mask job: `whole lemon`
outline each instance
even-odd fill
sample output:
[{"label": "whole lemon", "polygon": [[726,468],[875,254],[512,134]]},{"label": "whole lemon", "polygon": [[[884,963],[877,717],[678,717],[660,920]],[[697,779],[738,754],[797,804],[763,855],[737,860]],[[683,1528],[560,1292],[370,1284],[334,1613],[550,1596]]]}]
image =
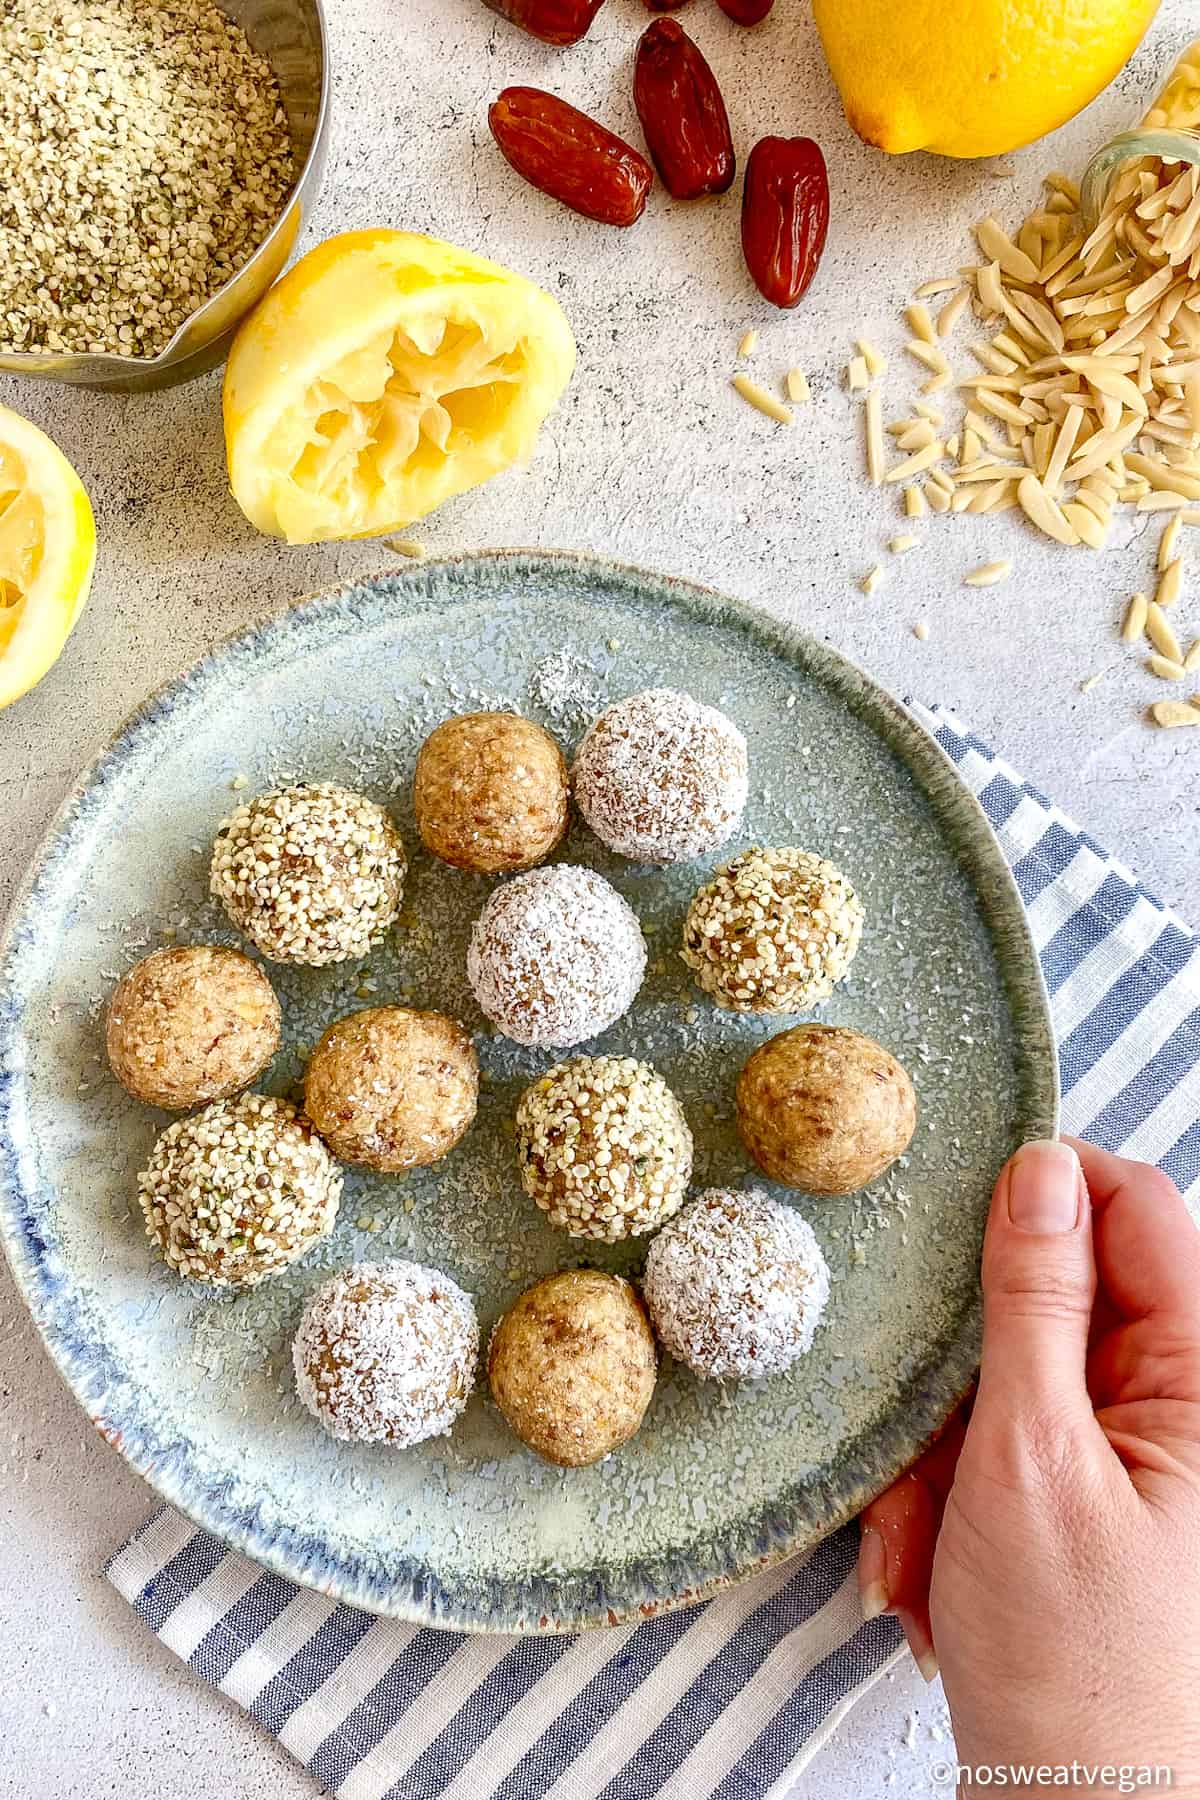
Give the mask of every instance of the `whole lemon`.
[{"label": "whole lemon", "polygon": [[850,124],[865,141],[893,154],[923,149],[964,159],[999,154],[1030,142],[1072,118],[1107,85],[1129,58],[1155,14],[1160,0],[939,0],[814,0],[815,21]]}]

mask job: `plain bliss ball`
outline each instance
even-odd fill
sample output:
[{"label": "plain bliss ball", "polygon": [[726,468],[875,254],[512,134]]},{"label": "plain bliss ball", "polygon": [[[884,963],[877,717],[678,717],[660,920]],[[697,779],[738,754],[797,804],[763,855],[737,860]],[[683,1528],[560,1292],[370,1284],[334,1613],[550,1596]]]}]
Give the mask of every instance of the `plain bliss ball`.
[{"label": "plain bliss ball", "polygon": [[702,1193],[665,1226],[649,1245],[643,1284],[644,1297],[658,1337],[675,1358],[703,1378],[743,1380],[781,1373],[808,1350],[829,1297],[830,1273],[812,1227],[798,1213],[757,1190],[741,1193],[715,1188]]},{"label": "plain bliss ball", "polygon": [[737,1125],[743,1144],[763,1172],[778,1183],[816,1194],[845,1194],[863,1188],[887,1168],[906,1150],[915,1129],[917,1110],[912,1082],[901,1064],[874,1040],[854,1029],[807,1023],[780,1034],[758,1048],[747,1061],[736,1084]]},{"label": "plain bliss ball", "polygon": [[499,1031],[520,1044],[539,1047],[569,1047],[598,1035],[628,1010],[640,987],[646,963],[646,947],[636,915],[612,886],[589,869],[568,865],[558,865],[521,874],[498,889],[489,899],[473,929],[466,963],[470,985],[483,1012]]},{"label": "plain bliss ball", "polygon": [[520,1175],[526,1192],[557,1227],[574,1236],[611,1243],[656,1229],[681,1206],[692,1169],[693,1139],[678,1100],[655,1069],[630,1057],[579,1056],[558,1065],[524,1091],[516,1112],[516,1128]]},{"label": "plain bliss ball", "polygon": [[111,996],[106,1017],[106,1050],[114,1076],[139,1100],[169,1110],[181,1110],[231,1095],[254,1082],[279,1047],[281,1020],[279,1003],[263,971],[240,951],[200,945],[165,948],[151,953],[127,972]]},{"label": "plain bliss ball", "polygon": [[297,1391],[302,1402],[335,1440],[360,1443],[386,1443],[402,1448],[448,1433],[470,1397],[479,1349],[479,1330],[472,1299],[445,1274],[411,1262],[399,1260],[347,1268],[309,1297],[293,1340],[292,1353]]},{"label": "plain bliss ball", "polygon": [[851,884],[833,864],[811,852],[787,847],[749,850],[721,866],[694,896],[685,919],[682,957],[700,987],[722,1007],[744,1013],[793,1013],[807,1010],[829,998],[836,983],[845,977],[858,948],[864,921],[864,910]]},{"label": "plain bliss ball", "polygon": [[513,1432],[542,1458],[559,1466],[576,1467],[594,1463],[626,1443],[637,1432],[653,1394],[657,1366],[654,1339],[643,1307],[629,1282],[597,1270],[583,1269],[549,1275],[524,1292],[496,1326],[489,1345],[488,1370],[493,1397]]},{"label": "plain bliss ball", "polygon": [[439,725],[423,743],[416,763],[413,796],[417,828],[426,847],[446,864],[470,872],[492,874],[522,871],[544,860],[560,842],[567,828],[569,785],[565,761],[555,740],[540,726],[515,714],[483,712],[450,718]]},{"label": "plain bliss ball", "polygon": [[263,793],[236,810],[220,827],[213,849],[210,887],[234,924],[271,960],[319,967],[365,955],[398,914],[406,870],[403,842],[386,812],[368,798],[333,784],[322,782]]},{"label": "plain bliss ball", "polygon": [[169,1126],[157,1139],[147,1166],[138,1178],[139,1199],[148,1235],[171,1267],[182,1276],[216,1287],[251,1287],[295,1262],[332,1229],[342,1192],[342,1173],[307,1121],[285,1100],[252,1094],[216,1103]]},{"label": "plain bliss ball", "polygon": [[434,1163],[447,1154],[463,1136],[475,1116],[478,1092],[478,1065],[470,1036],[457,1022],[441,1014],[392,1007],[365,1009],[336,1022],[325,1032],[312,1053],[305,1075],[305,1112],[328,1145],[342,1160],[386,1172],[397,1172]]},{"label": "plain bliss ball", "polygon": [[590,727],[578,748],[573,773],[575,799],[588,825],[607,847],[637,862],[662,865],[690,860],[716,848],[727,840],[740,820],[748,794],[747,744],[739,728],[722,712],[674,689],[660,688],[639,692],[610,706]]}]

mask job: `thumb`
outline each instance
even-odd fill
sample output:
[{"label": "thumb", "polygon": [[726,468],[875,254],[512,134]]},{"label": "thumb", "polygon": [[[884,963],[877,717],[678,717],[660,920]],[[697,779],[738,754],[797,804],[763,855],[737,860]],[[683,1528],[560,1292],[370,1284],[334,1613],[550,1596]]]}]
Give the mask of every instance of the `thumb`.
[{"label": "thumb", "polygon": [[1004,1168],[994,1191],[983,1249],[984,1338],[976,1413],[986,1418],[1000,1408],[1008,1419],[1094,1417],[1085,1384],[1088,1334],[1096,1282],[1089,1199],[1078,1158],[1069,1144],[1041,1140],[1024,1145]]}]

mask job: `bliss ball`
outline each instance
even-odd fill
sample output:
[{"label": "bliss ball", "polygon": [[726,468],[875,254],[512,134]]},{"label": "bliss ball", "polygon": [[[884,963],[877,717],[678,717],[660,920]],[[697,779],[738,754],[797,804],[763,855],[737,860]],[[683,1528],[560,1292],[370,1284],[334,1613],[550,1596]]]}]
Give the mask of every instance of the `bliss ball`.
[{"label": "bliss ball", "polygon": [[280,1039],[281,1014],[276,996],[261,969],[243,954],[230,948],[199,946],[160,948],[139,962],[122,977],[109,1002],[106,1019],[106,1049],[112,1071],[125,1088],[139,1100],[173,1111],[229,1096],[252,1083],[275,1055]]},{"label": "bliss ball", "polygon": [[434,856],[457,868],[486,875],[524,870],[544,860],[563,838],[567,827],[569,784],[565,761],[555,740],[540,726],[515,714],[483,712],[446,719],[425,741],[418,756],[414,780],[414,810],[421,839]]},{"label": "bliss ball", "polygon": [[403,842],[386,812],[368,798],[333,784],[321,783],[265,792],[239,808],[221,825],[213,849],[209,887],[235,925],[271,960],[319,967],[365,955],[398,914],[406,870]]},{"label": "bliss ball", "polygon": [[298,1397],[334,1439],[406,1447],[448,1432],[471,1396],[479,1347],[478,1326],[472,1299],[444,1274],[411,1262],[397,1260],[345,1269],[309,1297],[293,1340],[292,1353]]},{"label": "bliss ball", "polygon": [[629,1008],[642,982],[647,952],[636,915],[611,885],[590,870],[565,864],[520,874],[491,895],[473,929],[467,963],[469,982],[482,1011],[499,1031],[520,1044],[541,1047],[569,1047],[600,1034]]},{"label": "bliss ball", "polygon": [[852,885],[833,864],[812,853],[795,848],[751,849],[721,866],[693,897],[685,922],[682,956],[700,987],[722,1007],[744,1013],[793,1013],[807,1010],[829,998],[835,984],[846,975],[861,939],[864,911]]},{"label": "bliss ball", "polygon": [[295,1262],[332,1229],[342,1192],[342,1173],[307,1121],[286,1101],[251,1093],[214,1104],[169,1126],[157,1139],[149,1163],[138,1178],[139,1199],[149,1237],[172,1268],[182,1276],[216,1287],[251,1287]]},{"label": "bliss ball", "polygon": [[628,1441],[639,1428],[653,1393],[656,1375],[656,1347],[644,1309],[629,1282],[597,1270],[586,1269],[552,1274],[525,1291],[495,1327],[489,1347],[488,1370],[493,1397],[514,1434],[548,1462],[567,1467],[593,1464]]},{"label": "bliss ball", "polygon": [[672,1219],[649,1245],[643,1284],[644,1297],[658,1337],[672,1355],[703,1378],[741,1380],[781,1373],[809,1349],[829,1295],[830,1273],[812,1228],[797,1212],[756,1190],[744,1193],[715,1189],[704,1192]]},{"label": "bliss ball", "polygon": [[862,1188],[884,1171],[907,1148],[915,1129],[917,1110],[912,1082],[901,1064],[880,1044],[853,1029],[807,1023],[779,1034],[756,1050],[744,1065],[737,1084],[737,1127],[745,1147],[763,1172],[776,1182],[816,1194],[846,1194]]},{"label": "bliss ball", "polygon": [[610,706],[590,727],[578,748],[573,773],[575,799],[588,825],[611,850],[641,863],[669,864],[693,859],[723,844],[738,825],[749,792],[747,742],[736,725],[721,712],[683,693],[662,687],[637,693]]},{"label": "bliss ball", "polygon": [[473,1044],[467,1032],[453,1020],[438,1013],[385,1007],[362,1010],[335,1023],[324,1033],[311,1055],[305,1075],[305,1112],[328,1146],[344,1161],[389,1173],[438,1162],[460,1141],[476,1114],[479,1074]]},{"label": "bliss ball", "polygon": [[681,1206],[692,1168],[693,1138],[677,1099],[654,1068],[633,1058],[579,1056],[558,1065],[524,1091],[515,1114],[521,1180],[525,1190],[554,1225],[572,1236],[612,1242],[654,1230]]}]

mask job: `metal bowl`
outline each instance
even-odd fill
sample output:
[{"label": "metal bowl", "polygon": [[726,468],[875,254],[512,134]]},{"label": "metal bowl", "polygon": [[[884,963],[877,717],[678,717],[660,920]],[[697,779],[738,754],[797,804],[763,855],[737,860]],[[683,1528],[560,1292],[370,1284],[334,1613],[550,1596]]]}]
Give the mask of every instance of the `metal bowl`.
[{"label": "metal bowl", "polygon": [[243,28],[253,48],[269,61],[278,81],[300,173],[281,216],[247,263],[182,324],[165,348],[151,359],[104,353],[0,353],[0,370],[97,389],[140,391],[180,384],[205,372],[222,360],[237,326],[282,271],[320,186],[328,142],[330,78],[326,22],[321,0],[219,0],[224,10]]}]

